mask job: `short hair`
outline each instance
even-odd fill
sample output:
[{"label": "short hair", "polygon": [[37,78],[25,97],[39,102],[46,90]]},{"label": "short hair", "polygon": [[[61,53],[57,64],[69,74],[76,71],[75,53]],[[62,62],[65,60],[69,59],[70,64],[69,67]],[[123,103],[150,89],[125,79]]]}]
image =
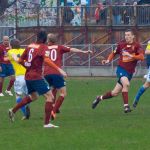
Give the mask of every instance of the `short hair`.
[{"label": "short hair", "polygon": [[134,35],[135,35],[132,29],[128,29],[124,31],[127,32],[131,32],[133,36]]},{"label": "short hair", "polygon": [[17,39],[12,39],[10,42],[10,44],[12,48],[12,49],[16,49],[20,48],[20,41]]},{"label": "short hair", "polygon": [[46,43],[47,39],[47,34],[45,30],[44,29],[40,30],[37,34],[37,42],[40,43]]},{"label": "short hair", "polygon": [[57,39],[57,36],[55,34],[49,33],[47,37],[48,37],[48,42],[55,43],[56,43]]}]

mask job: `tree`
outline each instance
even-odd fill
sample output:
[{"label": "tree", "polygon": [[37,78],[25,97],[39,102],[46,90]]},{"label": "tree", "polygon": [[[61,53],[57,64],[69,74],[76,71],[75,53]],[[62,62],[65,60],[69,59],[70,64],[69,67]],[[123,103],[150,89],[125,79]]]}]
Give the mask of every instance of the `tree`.
[{"label": "tree", "polygon": [[17,0],[12,0],[14,1],[9,2],[9,0],[0,0],[0,15],[1,15],[5,12],[6,8],[8,8],[17,2]]}]

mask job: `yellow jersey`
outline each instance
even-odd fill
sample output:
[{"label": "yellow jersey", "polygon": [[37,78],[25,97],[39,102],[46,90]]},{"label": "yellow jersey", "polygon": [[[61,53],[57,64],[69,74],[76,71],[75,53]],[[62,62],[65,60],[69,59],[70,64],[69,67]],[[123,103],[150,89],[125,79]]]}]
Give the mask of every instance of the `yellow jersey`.
[{"label": "yellow jersey", "polygon": [[21,56],[25,50],[26,49],[20,49],[22,48],[18,49],[10,49],[7,53],[7,55],[10,61],[13,66],[15,72],[15,76],[24,75],[25,75],[26,69],[21,65],[16,62],[12,57],[13,53],[14,54],[18,56]]},{"label": "yellow jersey", "polygon": [[150,50],[150,41],[149,41],[147,46],[146,49],[146,50]]}]

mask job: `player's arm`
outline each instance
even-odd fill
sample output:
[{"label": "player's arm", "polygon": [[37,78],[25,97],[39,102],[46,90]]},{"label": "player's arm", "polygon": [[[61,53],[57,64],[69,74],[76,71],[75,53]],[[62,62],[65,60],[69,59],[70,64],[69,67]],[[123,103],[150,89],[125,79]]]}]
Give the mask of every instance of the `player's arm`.
[{"label": "player's arm", "polygon": [[113,52],[110,54],[109,54],[108,58],[104,60],[102,60],[102,64],[105,65],[103,64],[107,64],[111,62],[115,56],[115,53]]},{"label": "player's arm", "polygon": [[70,48],[70,52],[81,53],[87,54],[88,53],[92,53],[92,51],[90,50],[85,51],[75,48]]},{"label": "player's arm", "polygon": [[144,59],[144,55],[141,51],[139,54],[131,54],[127,52],[123,52],[124,57],[125,56],[128,56],[135,59],[135,60],[139,60],[143,61]]},{"label": "player's arm", "polygon": [[60,68],[47,57],[44,57],[44,61],[48,66],[52,67],[58,71],[65,77],[67,77],[67,75],[65,71],[64,71]]}]

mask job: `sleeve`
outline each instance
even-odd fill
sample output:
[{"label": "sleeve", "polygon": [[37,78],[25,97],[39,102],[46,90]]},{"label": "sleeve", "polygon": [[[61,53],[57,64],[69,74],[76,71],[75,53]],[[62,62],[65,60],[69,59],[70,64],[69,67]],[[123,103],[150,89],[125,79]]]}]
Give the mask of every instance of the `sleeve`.
[{"label": "sleeve", "polygon": [[59,49],[61,49],[61,52],[64,53],[70,52],[70,47],[59,45]]},{"label": "sleeve", "polygon": [[26,48],[20,58],[22,60],[27,60],[27,54],[28,48]]},{"label": "sleeve", "polygon": [[10,51],[10,49],[7,53],[7,56],[10,61],[13,60],[12,55]]},{"label": "sleeve", "polygon": [[150,51],[150,44],[149,42],[146,48],[146,50]]}]

